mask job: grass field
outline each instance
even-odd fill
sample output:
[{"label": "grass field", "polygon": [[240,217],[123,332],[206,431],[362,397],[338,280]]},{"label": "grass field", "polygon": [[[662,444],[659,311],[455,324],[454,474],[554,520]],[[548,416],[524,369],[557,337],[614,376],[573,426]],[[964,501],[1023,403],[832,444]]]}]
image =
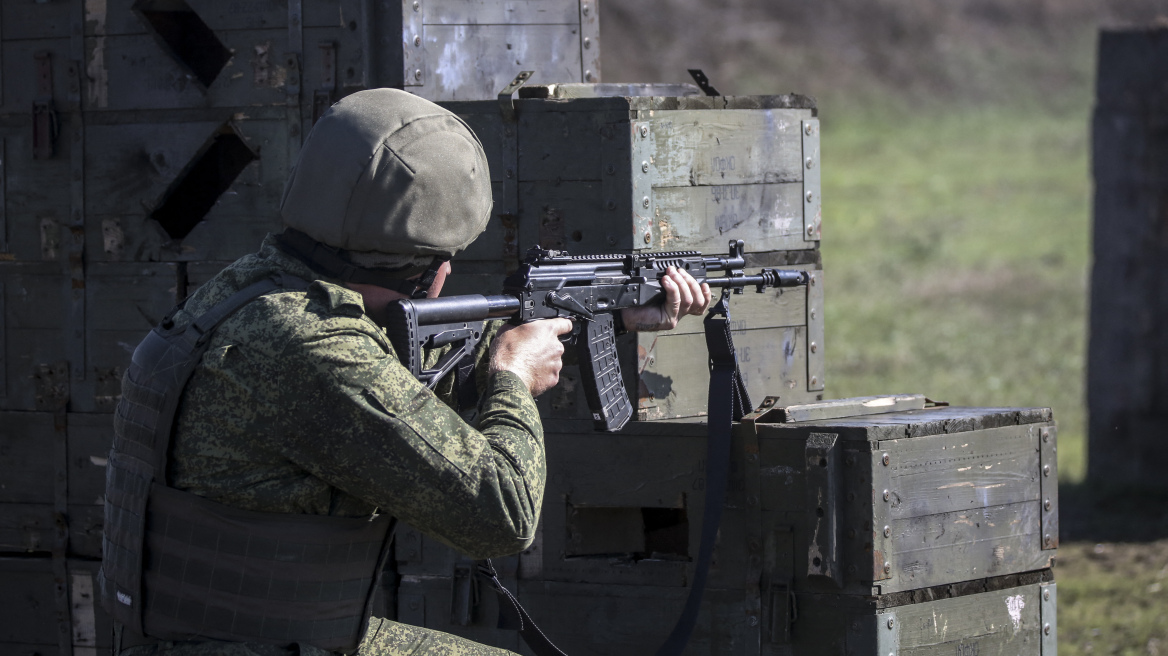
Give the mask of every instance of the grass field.
[{"label": "grass field", "polygon": [[1060,477],[1074,482],[1084,475],[1084,369],[1090,212],[1086,112],[1054,115],[1009,108],[952,109],[930,113],[833,114],[830,107],[823,111],[823,170],[827,383],[830,395],[838,397],[898,392],[921,392],[934,399],[962,405],[1050,406],[1060,425]]}]

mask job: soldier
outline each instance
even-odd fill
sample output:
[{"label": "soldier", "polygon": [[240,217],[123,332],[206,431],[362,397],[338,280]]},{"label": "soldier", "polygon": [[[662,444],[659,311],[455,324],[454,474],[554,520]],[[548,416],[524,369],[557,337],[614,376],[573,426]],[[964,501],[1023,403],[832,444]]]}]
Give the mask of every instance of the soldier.
[{"label": "soldier", "polygon": [[[510,555],[529,547],[539,518],[546,469],[542,429],[534,397],[557,383],[563,348],[557,337],[572,329],[570,320],[555,319],[499,328],[476,351],[479,402],[474,427],[456,413],[453,379],[433,393],[415,380],[399,362],[378,321],[380,309],[397,299],[438,294],[451,270],[449,260],[486,229],[492,195],[485,153],[471,130],[455,115],[427,101],[397,90],[377,89],[350,95],[324,114],[309,136],[285,190],[281,213],[288,228],[211,279],[138,348],[124,381],[107,478],[106,532],[103,543],[102,601],[117,621],[121,654],[321,654],[339,651],[367,654],[510,654],[453,636],[368,616],[372,596],[390,547],[392,516],[474,558]],[[638,330],[672,329],[683,314],[703,314],[710,302],[710,288],[675,270],[662,281],[668,297],[662,306],[625,310],[624,324]],[[188,380],[171,373],[188,360],[193,373]]]}]

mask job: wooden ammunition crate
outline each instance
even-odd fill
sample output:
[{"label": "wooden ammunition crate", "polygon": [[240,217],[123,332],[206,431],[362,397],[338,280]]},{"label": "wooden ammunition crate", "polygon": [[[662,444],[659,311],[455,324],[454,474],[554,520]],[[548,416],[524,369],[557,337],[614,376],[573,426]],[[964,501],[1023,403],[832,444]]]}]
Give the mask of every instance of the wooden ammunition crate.
[{"label": "wooden ammunition crate", "polygon": [[[828,402],[778,410],[772,397],[735,429],[730,486],[699,624],[689,654],[807,654],[969,653],[973,648],[1008,649],[1027,654],[1054,654],[1054,590],[1049,571],[1057,544],[1056,432],[1048,409],[924,407],[924,397],[908,396]],[[517,558],[504,561],[504,578],[550,636],[573,654],[647,653],[665,638],[681,610],[692,577],[704,506],[705,425],[693,421],[635,423],[617,435],[598,434],[575,422],[552,422],[547,426],[548,486],[535,544]],[[469,563],[447,548],[403,526],[396,549],[399,619],[514,647],[514,635],[494,630],[494,593],[467,577]]]},{"label": "wooden ammunition crate", "polygon": [[[555,85],[524,87],[510,105],[493,101],[444,103],[468,122],[485,145],[494,189],[494,215],[487,231],[457,258],[445,294],[472,293],[501,288],[502,281],[533,244],[577,254],[689,250],[725,255],[730,239],[743,239],[749,252],[748,267],[790,267],[811,271],[809,287],[733,296],[731,307],[735,345],[749,392],[759,399],[767,390],[782,389],[788,401],[803,402],[821,399],[824,388],[823,277],[818,248],[821,228],[819,130],[814,100],[801,96],[706,97],[686,85]],[[639,421],[701,416],[706,412],[707,357],[701,322],[691,317],[670,333],[634,334],[618,340],[622,369]],[[539,399],[542,416],[567,419],[590,417],[578,369],[565,366],[559,386]]]}]

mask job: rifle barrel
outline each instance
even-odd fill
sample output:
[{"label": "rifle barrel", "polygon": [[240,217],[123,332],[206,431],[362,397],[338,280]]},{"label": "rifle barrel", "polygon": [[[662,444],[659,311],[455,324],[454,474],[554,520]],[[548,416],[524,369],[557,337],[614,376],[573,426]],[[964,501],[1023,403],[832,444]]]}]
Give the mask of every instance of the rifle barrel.
[{"label": "rifle barrel", "polygon": [[712,288],[757,286],[768,287],[792,287],[807,284],[809,278],[806,272],[798,270],[785,270],[765,269],[758,274],[754,275],[734,276],[707,278],[698,282],[707,282]]}]

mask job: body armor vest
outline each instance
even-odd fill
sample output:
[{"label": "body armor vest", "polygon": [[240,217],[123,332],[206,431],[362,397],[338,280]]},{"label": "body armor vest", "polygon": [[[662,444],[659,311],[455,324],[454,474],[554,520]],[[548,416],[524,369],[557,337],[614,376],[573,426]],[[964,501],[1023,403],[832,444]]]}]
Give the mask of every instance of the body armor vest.
[{"label": "body armor vest", "polygon": [[305,289],[306,281],[282,275],[253,284],[229,297],[184,327],[177,327],[169,317],[151,332],[136,349],[123,380],[122,397],[115,414],[115,437],[107,468],[102,569],[98,577],[102,604],[114,619],[140,635],[174,641],[207,639],[272,644],[306,643],[331,651],[355,652],[364,633],[373,596],[389,550],[394,520],[385,514],[371,519],[255,512],[234,508],[167,486],[166,469],[172,429],[182,391],[207,348],[214,329],[246,303],[266,293],[283,289]]}]

